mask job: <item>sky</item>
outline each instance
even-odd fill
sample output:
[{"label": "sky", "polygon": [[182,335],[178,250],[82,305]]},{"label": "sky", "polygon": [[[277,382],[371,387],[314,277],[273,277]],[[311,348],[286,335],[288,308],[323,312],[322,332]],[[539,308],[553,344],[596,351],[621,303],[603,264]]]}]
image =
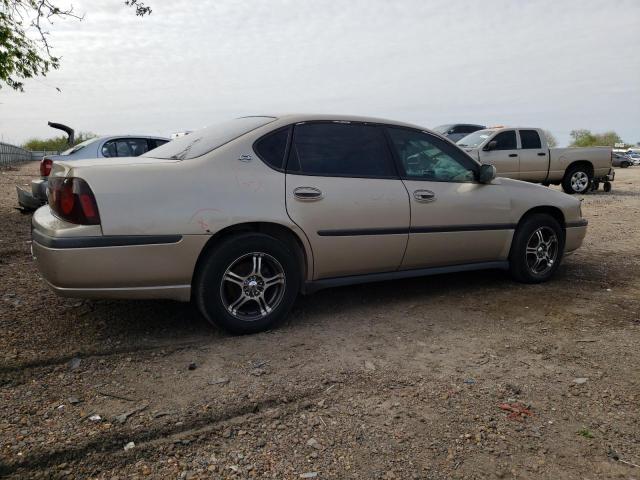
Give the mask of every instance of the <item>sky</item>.
[{"label": "sky", "polygon": [[32,137],[48,137],[62,133],[47,126],[49,120],[99,134],[150,134],[167,136],[178,131],[191,130],[241,115],[297,112],[367,115],[405,121],[428,127],[446,123],[473,123],[539,127],[550,130],[563,146],[570,141],[569,131],[583,127],[596,132],[615,130],[628,143],[640,142],[640,0],[316,0],[145,0],[154,12],[141,19],[120,0],[82,0],[73,2],[75,12],[84,13],[84,20],[58,21],[49,28],[55,54],[62,57],[61,68],[45,77],[27,81],[24,94],[0,88],[0,140],[18,144]]}]

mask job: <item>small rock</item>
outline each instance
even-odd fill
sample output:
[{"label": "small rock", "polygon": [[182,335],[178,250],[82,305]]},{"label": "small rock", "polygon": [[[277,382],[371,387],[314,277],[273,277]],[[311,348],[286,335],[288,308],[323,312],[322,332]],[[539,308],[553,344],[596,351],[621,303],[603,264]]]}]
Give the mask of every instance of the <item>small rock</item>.
[{"label": "small rock", "polygon": [[574,383],[579,384],[577,385],[583,384],[587,382],[588,378],[582,377],[578,377],[573,380]]},{"label": "small rock", "polygon": [[190,370],[191,371],[196,369],[197,368],[197,364],[195,362],[191,362],[188,366],[188,370]]},{"label": "small rock", "polygon": [[312,438],[306,442],[306,445],[319,450],[323,448],[322,447],[316,439]]},{"label": "small rock", "polygon": [[365,369],[372,371],[374,371],[376,370],[376,366],[375,365],[372,361],[366,360],[364,363]]},{"label": "small rock", "polygon": [[300,475],[300,478],[308,479],[309,478],[315,478],[318,476],[318,472],[307,472]]},{"label": "small rock", "polygon": [[102,420],[101,416],[97,414],[92,414],[94,415],[89,416],[89,420],[95,422],[100,422]]},{"label": "small rock", "polygon": [[74,357],[69,361],[67,365],[70,370],[75,370],[79,367],[81,363],[81,359],[77,357]]},{"label": "small rock", "polygon": [[265,374],[266,374],[266,370],[262,368],[254,368],[250,373],[255,376],[261,376]]},{"label": "small rock", "polygon": [[68,400],[69,403],[73,405],[75,405],[81,402],[81,400],[76,397],[69,397]]},{"label": "small rock", "polygon": [[128,442],[124,447],[124,451],[128,451],[134,448],[135,448],[135,444],[132,440],[131,442]]}]

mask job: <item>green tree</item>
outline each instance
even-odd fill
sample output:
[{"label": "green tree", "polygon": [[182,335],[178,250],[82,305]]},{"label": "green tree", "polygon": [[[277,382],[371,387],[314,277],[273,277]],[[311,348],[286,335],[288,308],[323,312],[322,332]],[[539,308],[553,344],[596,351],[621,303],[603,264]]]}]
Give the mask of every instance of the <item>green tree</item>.
[{"label": "green tree", "polygon": [[[75,13],[72,6],[63,9],[56,5],[57,0],[0,0],[0,89],[4,84],[15,90],[24,91],[24,85],[23,80],[37,76],[45,76],[51,70],[59,69],[61,59],[53,54],[49,38],[48,28],[56,20],[71,18],[81,20],[83,16]],[[151,8],[136,0],[125,0],[125,5],[133,7],[137,16],[143,16],[151,13]]]},{"label": "green tree", "polygon": [[[62,151],[68,149],[67,136],[62,135],[46,139],[33,138],[26,141],[21,147],[25,149],[35,151]],[[80,132],[76,137],[74,141],[74,146],[89,139],[97,136],[96,134],[89,132]]]},{"label": "green tree", "polygon": [[553,134],[548,130],[543,130],[543,132],[546,138],[547,144],[550,148],[556,147],[558,144],[557,140]]},{"label": "green tree", "polygon": [[623,141],[617,133],[613,131],[609,131],[602,133],[593,133],[589,130],[584,129],[572,130],[570,136],[574,139],[570,146],[577,147],[604,146],[613,147],[617,143],[622,143]]}]

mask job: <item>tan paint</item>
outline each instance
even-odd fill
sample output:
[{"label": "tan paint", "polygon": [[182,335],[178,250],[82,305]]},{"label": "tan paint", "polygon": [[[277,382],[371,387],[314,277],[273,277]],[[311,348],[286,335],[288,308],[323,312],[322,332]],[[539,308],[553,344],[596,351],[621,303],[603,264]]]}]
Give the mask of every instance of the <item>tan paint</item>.
[{"label": "tan paint", "polygon": [[[560,208],[567,222],[580,220],[579,201],[567,195],[535,185],[503,178],[486,185],[475,183],[446,183],[285,175],[272,169],[259,160],[252,148],[253,142],[265,134],[282,126],[315,120],[363,121],[422,128],[402,123],[371,118],[322,115],[288,115],[245,135],[201,157],[182,161],[127,158],[54,164],[52,176],[75,176],[85,179],[95,193],[102,222],[101,226],[78,226],[60,220],[52,215],[48,205],[39,209],[33,217],[33,228],[54,238],[108,235],[183,235],[183,240],[175,244],[72,249],[49,249],[34,242],[33,250],[44,278],[62,295],[105,298],[171,298],[187,301],[197,258],[212,235],[226,228],[249,222],[269,222],[290,229],[302,243],[309,266],[306,280],[409,268],[506,259],[514,231],[506,230],[422,234],[364,235],[335,237],[317,235],[319,230],[371,228],[409,228],[410,224],[417,227],[516,223],[527,210],[541,205]],[[311,186],[323,191],[323,200],[305,203],[293,198],[293,189],[300,186]],[[585,228],[572,228],[567,230],[567,251],[578,248],[584,236]],[[411,196],[415,188],[432,190],[437,196],[434,203],[416,204]]]}]

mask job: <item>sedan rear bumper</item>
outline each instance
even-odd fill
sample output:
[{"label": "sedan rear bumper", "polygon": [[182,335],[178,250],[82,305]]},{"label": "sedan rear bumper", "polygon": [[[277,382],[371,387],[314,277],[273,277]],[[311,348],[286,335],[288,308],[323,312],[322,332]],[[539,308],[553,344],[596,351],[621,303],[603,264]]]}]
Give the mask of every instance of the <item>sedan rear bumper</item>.
[{"label": "sedan rear bumper", "polygon": [[190,300],[191,282],[199,254],[210,237],[206,235],[164,236],[53,236],[39,228],[37,220],[38,215],[34,215],[32,238],[32,253],[41,274],[52,290],[61,296],[83,298],[158,299]]}]

